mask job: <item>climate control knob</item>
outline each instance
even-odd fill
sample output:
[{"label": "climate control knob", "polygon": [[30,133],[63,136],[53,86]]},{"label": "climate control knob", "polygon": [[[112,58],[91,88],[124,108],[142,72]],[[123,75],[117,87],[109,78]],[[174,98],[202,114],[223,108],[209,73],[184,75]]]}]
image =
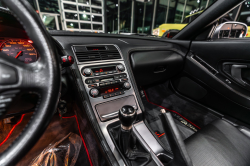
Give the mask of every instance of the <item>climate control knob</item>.
[{"label": "climate control knob", "polygon": [[89,68],[85,68],[83,71],[83,75],[86,76],[90,76],[92,74],[92,70]]},{"label": "climate control knob", "polygon": [[125,70],[125,69],[124,65],[120,64],[116,66],[117,70],[120,72],[126,71]]},{"label": "climate control knob", "polygon": [[99,90],[95,88],[94,88],[89,91],[91,92],[89,92],[92,97],[97,97],[99,93]]},{"label": "climate control knob", "polygon": [[128,82],[124,82],[123,87],[126,89],[130,89],[131,87],[130,83]]}]

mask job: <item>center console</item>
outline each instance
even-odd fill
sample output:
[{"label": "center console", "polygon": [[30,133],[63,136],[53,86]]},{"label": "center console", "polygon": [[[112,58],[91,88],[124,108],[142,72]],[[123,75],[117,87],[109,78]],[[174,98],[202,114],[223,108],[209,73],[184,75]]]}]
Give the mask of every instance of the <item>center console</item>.
[{"label": "center console", "polygon": [[[119,164],[120,165],[124,166],[125,164],[124,158],[109,132],[108,129],[113,124],[121,123],[118,118],[119,110],[124,106],[131,106],[135,111],[139,118],[142,112],[137,99],[132,82],[121,52],[117,45],[106,45],[73,45],[72,48],[78,67],[78,69],[81,74],[82,82],[88,95],[89,100],[95,115],[100,128],[110,148]],[[148,130],[143,121],[137,121],[131,129],[137,138],[148,152],[157,165],[162,165],[157,156],[159,154],[163,153],[164,149],[160,145],[155,139],[149,130]],[[150,146],[150,142],[154,143],[152,148]],[[148,138],[144,140],[143,136],[147,136]]]},{"label": "center console", "polygon": [[89,99],[92,105],[97,112],[99,120],[103,122],[107,121],[118,116],[118,110],[124,105],[132,105],[138,111],[138,105],[135,96],[133,87],[131,86],[131,82],[124,63],[123,61],[117,61],[115,62],[97,63],[93,64],[79,65],[79,69],[81,72],[83,81],[86,89],[89,95]]}]

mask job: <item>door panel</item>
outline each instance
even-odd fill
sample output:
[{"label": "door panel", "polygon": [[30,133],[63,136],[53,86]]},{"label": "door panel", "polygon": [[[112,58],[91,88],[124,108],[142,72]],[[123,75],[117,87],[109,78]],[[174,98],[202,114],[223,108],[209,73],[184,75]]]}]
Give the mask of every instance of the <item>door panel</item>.
[{"label": "door panel", "polygon": [[[194,87],[189,87],[187,83],[185,88],[182,87],[182,92],[177,87],[184,84],[179,82],[183,76],[187,77],[191,79],[207,91],[206,95],[203,98],[193,99],[225,115],[231,116],[247,123],[249,123],[250,115],[250,87],[248,83],[249,81],[250,53],[249,44],[250,40],[245,39],[243,40],[228,40],[206,41],[193,41],[190,48],[190,52],[187,56],[184,68],[182,75],[172,81],[175,88],[182,94],[191,98],[192,94],[190,93],[197,93],[198,89]],[[184,88],[189,89],[188,93],[183,91]]]}]

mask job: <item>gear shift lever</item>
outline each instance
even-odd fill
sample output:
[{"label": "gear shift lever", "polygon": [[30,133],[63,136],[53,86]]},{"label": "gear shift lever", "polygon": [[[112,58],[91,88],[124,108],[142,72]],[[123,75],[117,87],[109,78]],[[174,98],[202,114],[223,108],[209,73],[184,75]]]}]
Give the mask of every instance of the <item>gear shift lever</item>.
[{"label": "gear shift lever", "polygon": [[119,111],[119,118],[121,122],[121,126],[123,130],[131,130],[133,122],[136,120],[137,115],[136,111],[132,106],[126,105],[127,106],[123,106]]},{"label": "gear shift lever", "polygon": [[124,155],[128,156],[129,154],[131,142],[131,139],[133,139],[131,135],[132,134],[131,131],[133,122],[136,120],[137,114],[136,110],[131,106],[125,105],[127,106],[123,106],[119,111],[119,118],[121,123],[121,127],[119,135],[119,146]]},{"label": "gear shift lever", "polygon": [[144,166],[148,164],[151,160],[152,159],[150,154],[142,145],[140,141],[138,141],[136,135],[132,129],[132,126],[135,121],[137,116],[137,112],[136,111],[132,106],[126,105],[119,110],[119,117],[121,124],[120,126],[114,127],[110,130],[111,137],[113,138],[116,144],[116,145],[124,157],[126,161],[126,165],[131,166],[137,165]]}]

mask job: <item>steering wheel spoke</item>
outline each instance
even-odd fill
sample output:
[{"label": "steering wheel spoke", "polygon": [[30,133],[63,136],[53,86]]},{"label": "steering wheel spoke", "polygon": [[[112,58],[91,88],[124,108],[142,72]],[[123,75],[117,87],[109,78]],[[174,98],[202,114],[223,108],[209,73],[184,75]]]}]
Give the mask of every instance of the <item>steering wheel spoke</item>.
[{"label": "steering wheel spoke", "polygon": [[[46,88],[44,86],[44,82],[46,82],[46,78],[44,72],[45,72],[42,65],[41,66],[39,62],[37,62],[30,64],[26,64],[6,55],[6,54],[0,52],[0,119],[6,114],[8,106],[10,105],[14,97],[20,92],[37,93],[42,94],[42,89]],[[44,78],[44,80],[43,80],[39,78]]]},{"label": "steering wheel spoke", "polygon": [[[26,64],[10,57],[9,57],[5,54],[0,52],[0,93],[6,91],[15,89],[16,90],[40,90],[42,85],[43,87],[43,83],[46,82],[46,72],[43,65],[39,63],[39,61],[36,62],[31,64]],[[40,78],[44,78],[44,80],[42,79]]]}]

